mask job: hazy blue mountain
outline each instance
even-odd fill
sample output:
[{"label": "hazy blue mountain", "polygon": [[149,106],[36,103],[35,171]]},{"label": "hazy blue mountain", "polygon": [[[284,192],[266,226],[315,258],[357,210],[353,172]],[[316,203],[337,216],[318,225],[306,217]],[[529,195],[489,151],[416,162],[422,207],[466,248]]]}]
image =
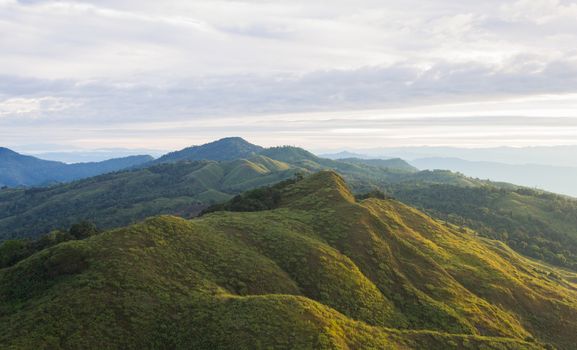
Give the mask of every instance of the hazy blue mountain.
[{"label": "hazy blue mountain", "polygon": [[541,164],[571,167],[577,167],[577,145],[569,145],[567,146],[541,147],[507,147],[485,148],[467,148],[445,147],[385,147],[381,148],[346,150],[353,152],[360,153],[369,157],[376,158],[385,158],[398,157],[409,161],[422,158],[435,158],[439,157],[458,158],[473,161],[485,161],[512,164]]},{"label": "hazy blue mountain", "polygon": [[355,158],[364,159],[371,158],[370,156],[358,153],[346,151],[340,151],[342,152],[332,153],[327,153],[319,154],[319,158],[320,157],[336,160],[350,158]]},{"label": "hazy blue mountain", "polygon": [[343,158],[338,161],[354,164],[363,164],[375,167],[390,169],[396,169],[411,172],[415,172],[419,170],[413,166],[402,159],[398,158],[388,159],[372,159],[350,158]]},{"label": "hazy blue mountain", "polygon": [[146,154],[156,158],[168,153],[166,151],[151,149],[136,149],[114,148],[105,148],[107,149],[85,150],[73,150],[45,151],[41,152],[37,151],[27,152],[21,152],[21,153],[34,156],[41,159],[62,162],[71,164],[76,163],[99,162],[111,159],[122,158],[137,155],[141,155]]},{"label": "hazy blue mountain", "polygon": [[217,160],[217,161],[238,159],[251,157],[263,150],[263,147],[252,144],[239,137],[228,137],[209,143],[197,146],[190,147],[177,151],[169,153],[155,160],[151,163],[157,164],[187,160],[187,161],[206,160]]},{"label": "hazy blue mountain", "polygon": [[150,156],[133,156],[98,162],[67,164],[60,162],[43,160],[35,157],[23,155],[6,148],[0,148],[0,186],[16,187],[19,186],[38,186],[62,182],[69,182],[75,180],[124,169],[148,162],[154,159]]},{"label": "hazy blue mountain", "polygon": [[411,163],[421,170],[445,169],[462,173],[469,176],[496,181],[500,181],[509,182],[528,187],[534,187],[557,193],[569,195],[577,197],[577,167],[564,167],[532,164],[518,165],[506,164],[494,162],[487,162],[471,161],[455,158],[425,158],[414,160]]}]

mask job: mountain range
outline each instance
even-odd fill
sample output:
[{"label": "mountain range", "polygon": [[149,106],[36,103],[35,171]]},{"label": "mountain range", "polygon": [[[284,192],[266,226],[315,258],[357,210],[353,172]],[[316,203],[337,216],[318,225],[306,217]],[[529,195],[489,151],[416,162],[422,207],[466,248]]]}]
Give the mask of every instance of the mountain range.
[{"label": "mountain range", "polygon": [[149,155],[131,156],[98,162],[94,162],[70,164],[60,162],[43,160],[35,157],[23,155],[15,152],[9,149],[0,147],[0,187],[5,186],[9,187],[30,186],[41,186],[72,181],[128,168],[149,162],[154,159]]},{"label": "mountain range", "polygon": [[175,349],[534,349],[574,349],[577,332],[577,275],[524,258],[498,241],[481,238],[472,231],[438,221],[396,200],[369,198],[357,201],[342,177],[331,171],[322,171],[304,178],[282,182],[264,191],[248,192],[233,200],[238,204],[257,199],[275,204],[265,210],[249,212],[216,211],[191,220],[168,216],[153,217],[138,224],[94,235],[82,240],[72,240],[47,248],[0,271],[0,342],[7,349],[35,348],[66,349],[95,348],[132,349],[152,348]]},{"label": "mountain range", "polygon": [[461,186],[480,185],[484,183],[444,171],[432,172],[419,172],[403,160],[375,160],[349,159],[337,161],[318,157],[303,149],[289,146],[264,148],[251,144],[240,138],[226,138],[204,145],[190,147],[139,165],[125,171],[101,175],[67,184],[45,187],[21,189],[5,189],[0,192],[0,239],[29,237],[33,238],[59,228],[65,228],[77,221],[87,219],[104,228],[110,228],[136,222],[151,215],[166,214],[177,214],[189,217],[197,214],[206,206],[226,200],[246,190],[275,183],[292,177],[297,173],[306,174],[328,169],[337,171],[345,177],[357,192],[366,192],[394,183],[420,183],[457,184]]},{"label": "mountain range", "polygon": [[[269,186],[300,174],[305,175],[324,170],[334,170],[344,177],[354,192],[361,195],[381,191],[380,197],[395,197],[407,204],[419,208],[434,217],[459,226],[473,228],[481,235],[504,242],[522,254],[556,265],[577,270],[577,201],[569,198],[505,183],[498,183],[471,178],[445,170],[419,171],[400,159],[380,160],[352,158],[333,160],[318,157],[303,149],[289,146],[266,148],[253,145],[239,138],[228,138],[205,145],[193,146],[170,154],[166,163],[148,162],[123,171],[97,176],[67,184],[37,188],[0,190],[0,240],[27,238],[35,239],[54,230],[65,230],[75,223],[88,220],[104,230],[138,222],[150,216],[164,214],[178,215],[187,218],[194,217],[211,205],[228,200],[244,191],[263,186]],[[228,160],[198,160],[202,158],[223,158],[226,153],[247,157]]]},{"label": "mountain range", "polygon": [[521,165],[528,164],[534,164],[549,165],[561,167],[577,167],[577,160],[574,155],[577,154],[577,145],[559,146],[503,147],[473,148],[445,147],[429,146],[397,147],[381,147],[362,149],[357,149],[345,151],[342,150],[330,152],[319,152],[324,157],[337,159],[340,158],[354,157],[363,158],[390,158],[397,157],[410,161],[423,158],[455,158],[464,159],[469,161],[492,162]]}]

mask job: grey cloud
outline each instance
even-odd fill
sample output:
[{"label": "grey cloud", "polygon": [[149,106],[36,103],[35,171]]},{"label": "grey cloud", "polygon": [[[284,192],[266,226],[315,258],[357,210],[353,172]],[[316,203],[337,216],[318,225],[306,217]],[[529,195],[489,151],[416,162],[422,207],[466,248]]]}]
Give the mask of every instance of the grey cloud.
[{"label": "grey cloud", "polygon": [[[523,61],[531,61],[526,57],[510,61],[508,66],[498,68],[472,63],[455,64],[441,62],[426,70],[406,65],[396,65],[389,67],[368,67],[352,70],[331,70],[315,72],[301,76],[288,74],[257,77],[251,75],[214,77],[168,81],[161,84],[127,83],[104,81],[76,82],[65,80],[47,80],[2,76],[0,80],[0,94],[5,98],[39,98],[48,96],[66,99],[77,104],[69,110],[60,110],[51,119],[50,115],[43,116],[47,123],[57,120],[81,122],[151,121],[169,118],[173,120],[234,115],[316,111],[327,111],[398,107],[410,104],[445,103],[462,99],[482,99],[540,94],[577,92],[577,65],[570,61],[549,62],[536,71],[532,64],[523,65]],[[42,118],[35,118],[35,122],[42,122]]]}]

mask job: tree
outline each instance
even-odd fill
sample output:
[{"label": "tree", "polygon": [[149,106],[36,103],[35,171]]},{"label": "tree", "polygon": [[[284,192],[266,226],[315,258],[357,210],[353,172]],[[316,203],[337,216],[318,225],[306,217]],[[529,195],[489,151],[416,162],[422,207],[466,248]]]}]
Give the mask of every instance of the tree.
[{"label": "tree", "polygon": [[100,232],[99,231],[95,224],[89,221],[82,221],[72,225],[69,230],[69,234],[76,239],[83,239],[96,234]]}]

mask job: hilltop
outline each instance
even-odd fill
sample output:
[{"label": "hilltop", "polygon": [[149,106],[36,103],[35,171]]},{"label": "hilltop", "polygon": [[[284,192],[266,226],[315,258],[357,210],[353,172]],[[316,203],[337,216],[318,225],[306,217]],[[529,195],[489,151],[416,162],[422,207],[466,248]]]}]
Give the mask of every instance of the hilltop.
[{"label": "hilltop", "polygon": [[179,349],[347,349],[351,348],[402,349],[546,349],[545,342],[560,349],[571,349],[577,340],[577,274],[554,269],[523,258],[499,242],[477,237],[473,232],[457,230],[395,200],[366,199],[358,203],[342,178],[334,172],[321,172],[299,181],[289,181],[277,187],[279,195],[275,209],[255,212],[214,212],[192,220],[166,216],[151,218],[139,224],[99,234],[84,240],[65,242],[42,251],[0,272],[0,342],[8,348],[112,348],[135,349],[155,347]]},{"label": "hilltop", "polygon": [[189,147],[181,150],[169,153],[150,163],[157,164],[181,161],[185,160],[189,161],[202,160],[215,160],[219,161],[245,158],[249,158],[261,152],[264,148],[250,143],[242,138],[238,137],[229,137],[202,145]]}]

